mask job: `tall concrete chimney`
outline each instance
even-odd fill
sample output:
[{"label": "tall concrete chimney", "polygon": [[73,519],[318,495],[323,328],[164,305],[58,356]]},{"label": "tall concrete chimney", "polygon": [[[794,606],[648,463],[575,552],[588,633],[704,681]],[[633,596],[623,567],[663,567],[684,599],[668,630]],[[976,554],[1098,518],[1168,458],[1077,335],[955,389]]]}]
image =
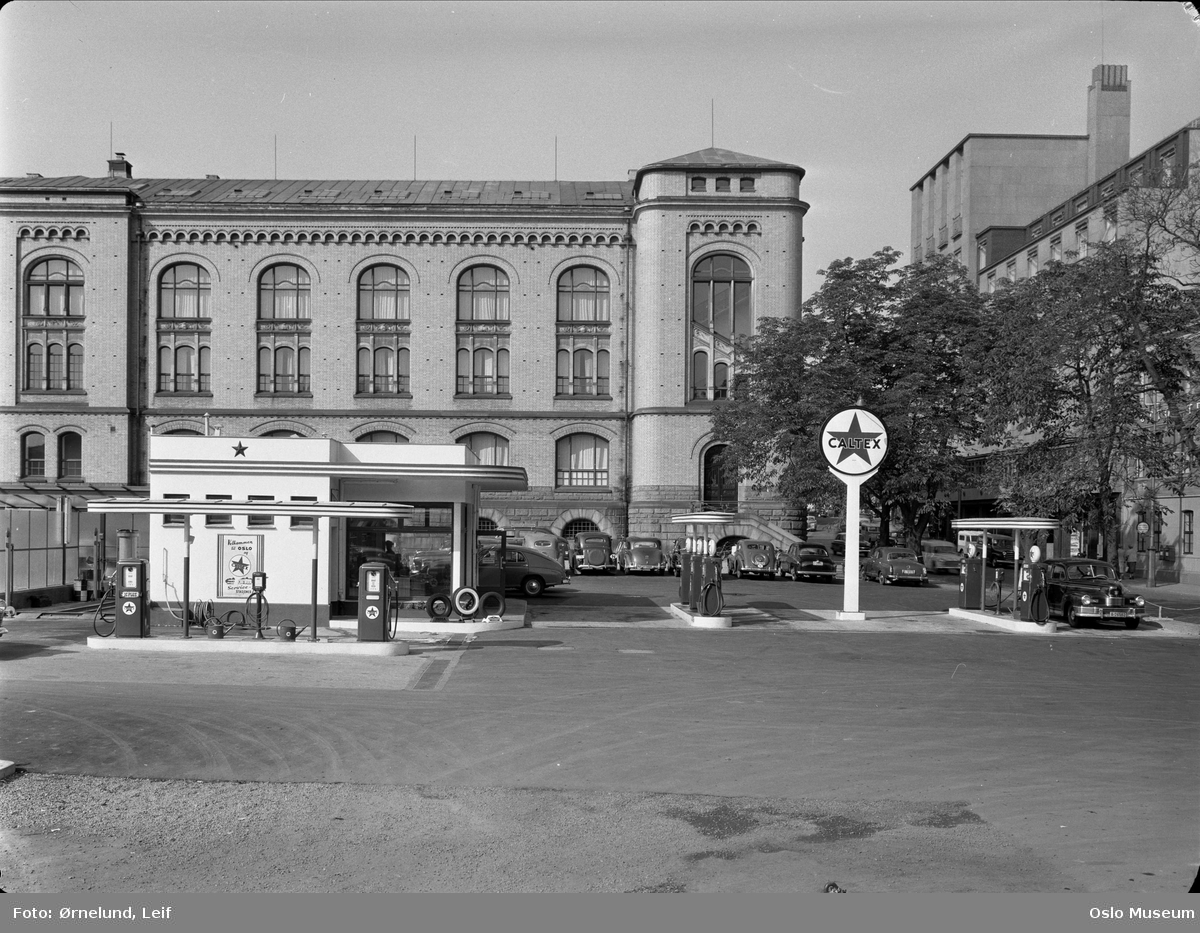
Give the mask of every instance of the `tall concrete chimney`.
[{"label": "tall concrete chimney", "polygon": [[132,178],[132,165],[126,159],[124,153],[116,152],[114,158],[108,160],[108,177],[113,178]]},{"label": "tall concrete chimney", "polygon": [[1130,105],[1131,87],[1125,65],[1102,65],[1093,68],[1092,83],[1088,89],[1088,167],[1087,184],[1091,184],[1120,167],[1130,159]]}]

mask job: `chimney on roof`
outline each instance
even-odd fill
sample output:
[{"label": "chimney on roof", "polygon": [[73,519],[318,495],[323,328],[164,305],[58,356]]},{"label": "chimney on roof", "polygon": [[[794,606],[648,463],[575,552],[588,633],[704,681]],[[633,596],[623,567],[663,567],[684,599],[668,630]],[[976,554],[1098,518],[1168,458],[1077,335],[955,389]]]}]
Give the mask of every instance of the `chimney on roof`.
[{"label": "chimney on roof", "polygon": [[206,174],[206,180],[219,180],[221,176],[214,174]]},{"label": "chimney on roof", "polygon": [[44,176],[40,173],[33,172],[29,172],[25,174],[27,178],[41,178]]},{"label": "chimney on roof", "polygon": [[1092,83],[1088,89],[1088,172],[1086,183],[1090,185],[1114,171],[1130,159],[1131,86],[1128,77],[1128,67],[1124,65],[1102,65],[1093,68]]},{"label": "chimney on roof", "polygon": [[108,177],[113,178],[132,178],[132,165],[126,159],[124,153],[116,152],[114,158],[108,160]]}]

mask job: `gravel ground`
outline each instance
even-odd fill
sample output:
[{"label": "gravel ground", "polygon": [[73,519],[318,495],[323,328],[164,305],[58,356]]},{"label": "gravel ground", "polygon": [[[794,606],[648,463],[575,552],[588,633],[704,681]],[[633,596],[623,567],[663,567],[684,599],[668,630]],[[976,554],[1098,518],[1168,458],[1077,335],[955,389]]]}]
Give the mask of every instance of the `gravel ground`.
[{"label": "gravel ground", "polygon": [[3,861],[3,887],[9,892],[675,892],[689,891],[818,892],[831,880],[854,891],[1062,891],[1073,882],[962,805],[880,801],[858,802],[468,787],[158,781],[18,773],[0,785],[0,857]]}]

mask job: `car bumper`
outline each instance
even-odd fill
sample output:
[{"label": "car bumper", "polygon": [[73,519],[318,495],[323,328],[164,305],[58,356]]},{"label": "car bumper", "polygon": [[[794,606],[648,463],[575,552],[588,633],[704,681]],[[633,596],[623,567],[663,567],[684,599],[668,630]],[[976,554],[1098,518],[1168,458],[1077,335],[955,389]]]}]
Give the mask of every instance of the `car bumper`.
[{"label": "car bumper", "polygon": [[1122,608],[1095,606],[1081,606],[1075,608],[1076,615],[1082,618],[1125,620],[1134,618],[1143,619],[1145,615],[1145,608],[1131,607]]}]

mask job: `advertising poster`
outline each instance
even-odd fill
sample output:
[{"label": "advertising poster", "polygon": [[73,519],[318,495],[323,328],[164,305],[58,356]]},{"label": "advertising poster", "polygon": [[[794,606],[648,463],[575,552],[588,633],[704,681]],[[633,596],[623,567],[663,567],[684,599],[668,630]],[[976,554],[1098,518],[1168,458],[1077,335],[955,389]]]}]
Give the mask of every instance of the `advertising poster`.
[{"label": "advertising poster", "polygon": [[219,575],[218,598],[235,598],[244,599],[251,595],[252,573],[262,570],[262,535],[219,535]]}]

